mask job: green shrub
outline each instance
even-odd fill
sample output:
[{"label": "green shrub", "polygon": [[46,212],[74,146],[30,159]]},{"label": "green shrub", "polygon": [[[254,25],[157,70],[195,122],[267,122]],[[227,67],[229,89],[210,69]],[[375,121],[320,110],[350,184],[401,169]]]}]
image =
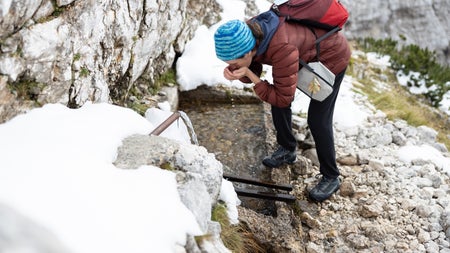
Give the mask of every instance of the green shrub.
[{"label": "green shrub", "polygon": [[389,55],[392,69],[396,71],[400,71],[407,75],[412,72],[420,73],[418,78],[411,78],[407,85],[410,87],[420,87],[420,82],[424,81],[427,88],[434,86],[433,89],[429,89],[424,95],[433,107],[439,107],[441,101],[445,93],[450,90],[450,67],[447,66],[443,66],[437,62],[436,53],[425,48],[421,48],[416,45],[408,45],[399,47],[397,41],[391,39],[377,40],[370,38],[365,38],[357,41],[364,51],[369,52],[375,52],[384,55]]},{"label": "green shrub", "polygon": [[45,85],[42,83],[37,82],[33,80],[27,80],[23,79],[13,83],[10,86],[11,89],[19,98],[27,100],[31,100],[36,101],[40,92],[44,89]]}]

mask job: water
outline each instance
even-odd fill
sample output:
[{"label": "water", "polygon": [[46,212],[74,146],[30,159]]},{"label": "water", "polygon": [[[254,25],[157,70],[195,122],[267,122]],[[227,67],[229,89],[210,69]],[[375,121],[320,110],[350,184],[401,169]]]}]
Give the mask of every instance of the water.
[{"label": "water", "polygon": [[[262,159],[266,156],[266,134],[264,116],[264,108],[262,103],[252,103],[248,104],[242,103],[202,102],[198,99],[180,99],[180,103],[179,108],[188,115],[197,134],[199,145],[204,146],[209,152],[214,153],[216,157],[224,166],[224,174],[255,179],[261,181],[270,181],[270,170],[261,164]],[[239,197],[242,202],[242,206],[250,208],[258,212],[266,214],[272,214],[274,210],[274,202],[266,200],[243,197]],[[246,189],[255,189],[263,191],[270,191],[270,189],[241,183],[234,183],[235,188]]]},{"label": "water", "polygon": [[191,135],[191,140],[195,145],[199,145],[199,144],[195,130],[190,119],[186,113],[182,111],[178,111],[178,112],[186,125]]}]

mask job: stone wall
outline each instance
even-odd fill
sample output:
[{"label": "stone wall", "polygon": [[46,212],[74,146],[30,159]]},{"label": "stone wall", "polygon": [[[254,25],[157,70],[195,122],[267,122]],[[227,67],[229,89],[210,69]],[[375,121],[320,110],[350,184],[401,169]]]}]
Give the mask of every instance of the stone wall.
[{"label": "stone wall", "polygon": [[0,96],[1,102],[0,123],[28,108],[31,104],[18,103],[18,99],[26,97],[40,105],[47,103],[63,103],[73,107],[78,107],[86,101],[120,103],[136,83],[145,81],[146,85],[151,84],[160,75],[172,67],[177,54],[181,54],[187,41],[191,39],[197,27],[202,24],[209,25],[218,21],[219,5],[213,0],[202,1],[194,0],[166,1],[160,0],[138,0],[116,1],[111,0],[93,1],[59,0],[9,0],[0,4]]}]

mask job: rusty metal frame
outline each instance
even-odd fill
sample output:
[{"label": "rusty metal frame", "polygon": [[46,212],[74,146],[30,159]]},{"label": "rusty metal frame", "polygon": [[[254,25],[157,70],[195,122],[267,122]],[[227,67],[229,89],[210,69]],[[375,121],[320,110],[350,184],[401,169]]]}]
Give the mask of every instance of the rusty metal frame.
[{"label": "rusty metal frame", "polygon": [[151,135],[156,135],[158,136],[160,134],[171,125],[174,121],[178,119],[181,115],[179,112],[175,112],[170,116],[153,130],[150,134]]}]

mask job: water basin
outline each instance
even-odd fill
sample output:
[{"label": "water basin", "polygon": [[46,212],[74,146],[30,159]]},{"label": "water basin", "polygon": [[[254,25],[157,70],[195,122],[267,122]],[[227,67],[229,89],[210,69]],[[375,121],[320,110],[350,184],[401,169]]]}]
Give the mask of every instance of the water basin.
[{"label": "water basin", "polygon": [[[271,170],[261,164],[262,159],[267,155],[266,145],[265,113],[263,104],[254,97],[250,96],[250,98],[234,97],[227,92],[221,93],[216,90],[208,92],[208,88],[203,88],[207,90],[182,92],[180,95],[179,109],[187,114],[191,121],[198,139],[199,145],[204,146],[209,152],[214,153],[216,157],[224,166],[224,173],[235,176],[255,179],[259,181],[270,181]],[[275,209],[274,202],[270,200],[258,199],[240,196],[243,206],[265,214],[272,214]],[[236,188],[261,190],[262,191],[272,191],[263,187],[240,183],[233,183]]]}]

